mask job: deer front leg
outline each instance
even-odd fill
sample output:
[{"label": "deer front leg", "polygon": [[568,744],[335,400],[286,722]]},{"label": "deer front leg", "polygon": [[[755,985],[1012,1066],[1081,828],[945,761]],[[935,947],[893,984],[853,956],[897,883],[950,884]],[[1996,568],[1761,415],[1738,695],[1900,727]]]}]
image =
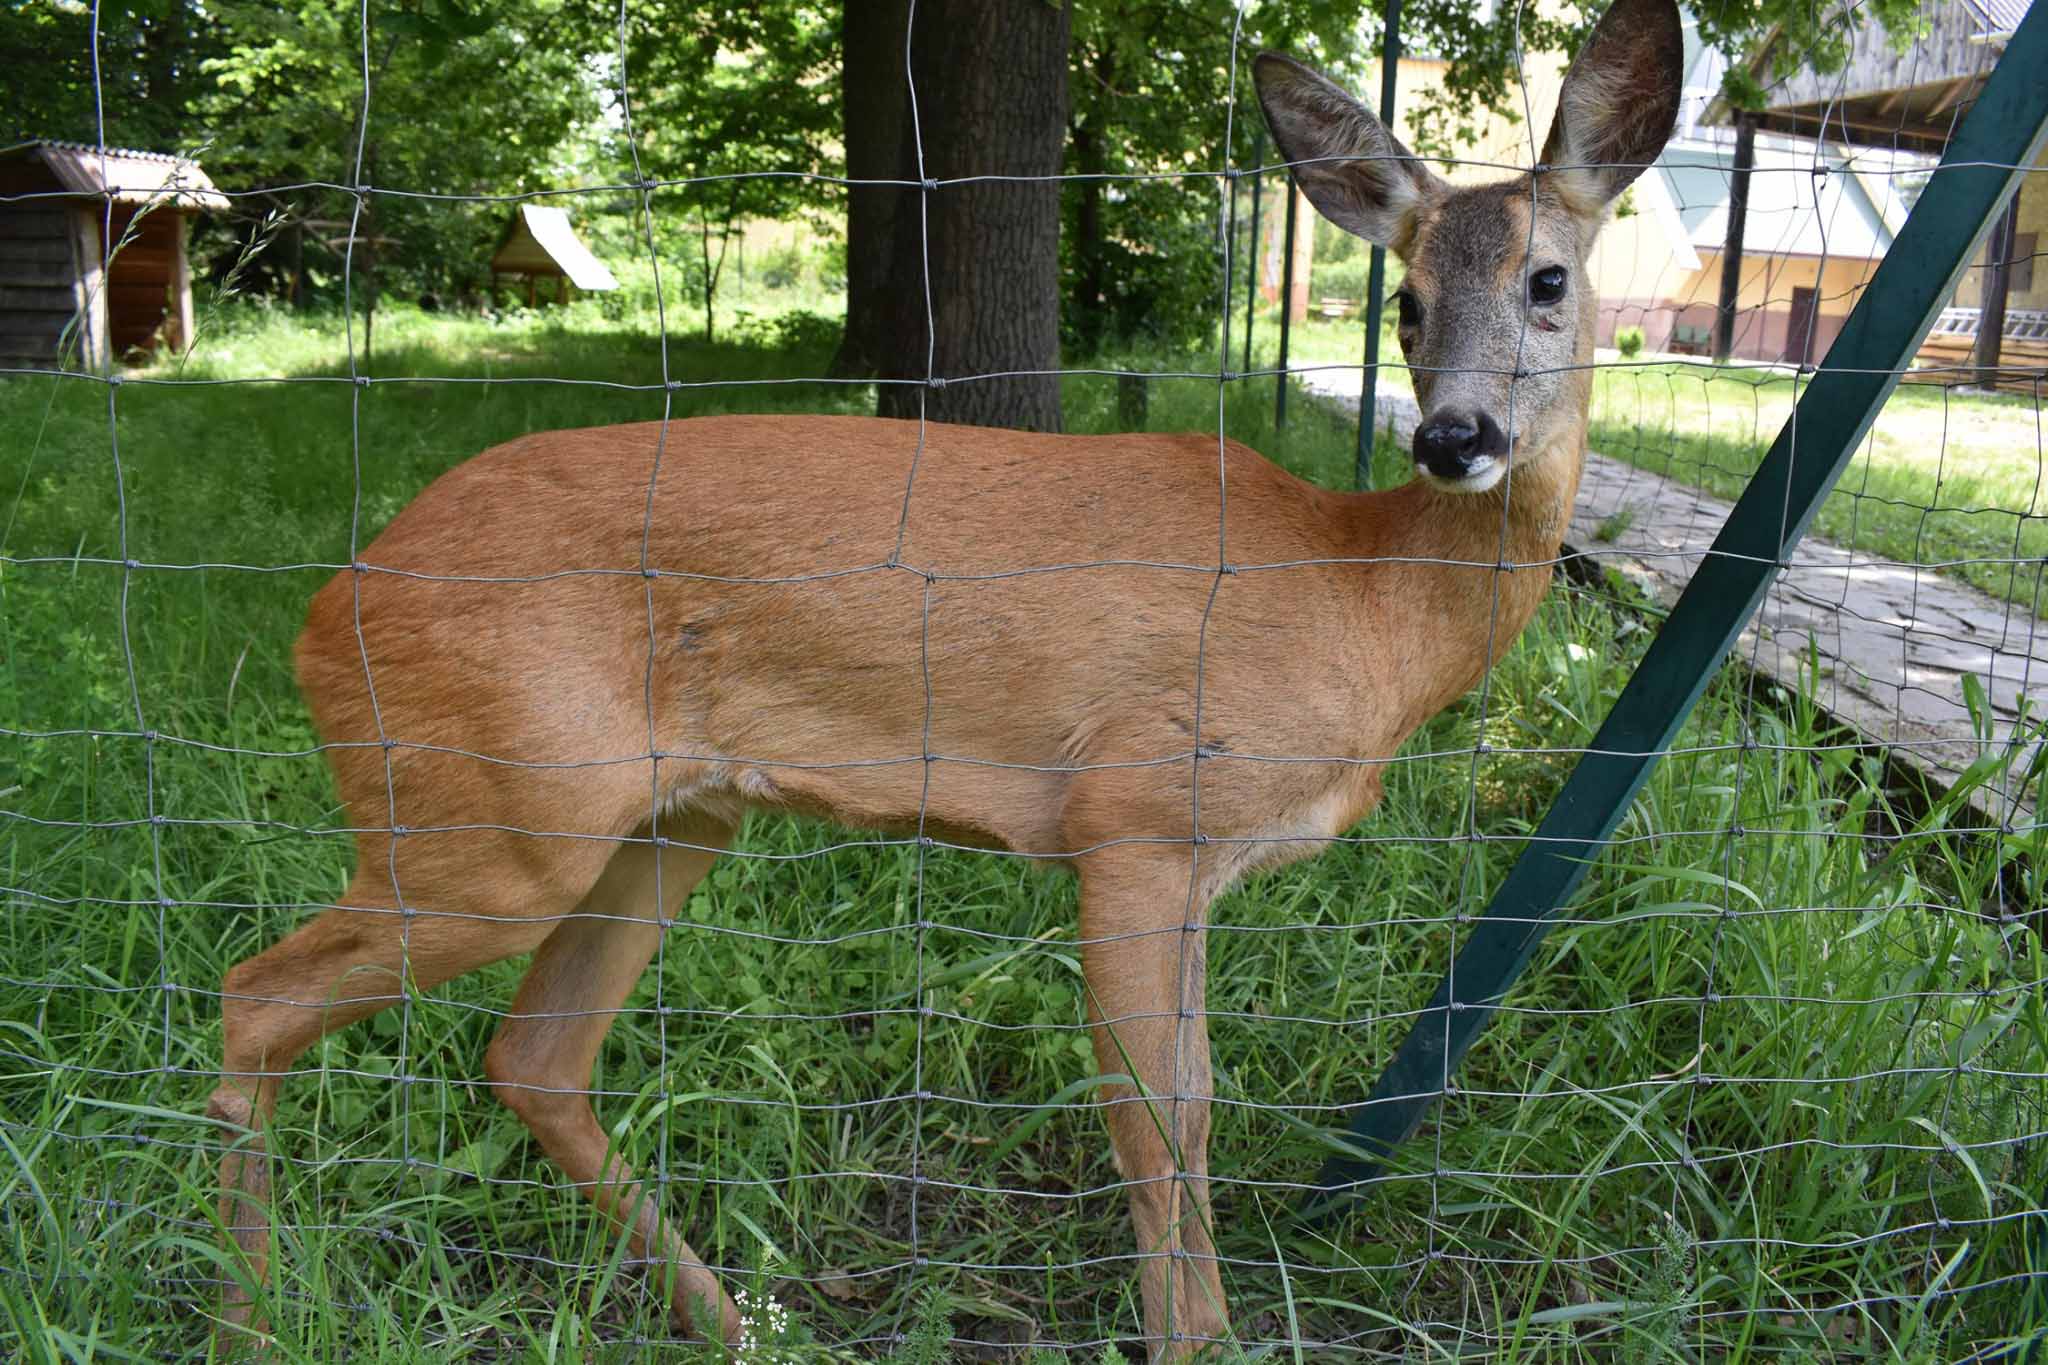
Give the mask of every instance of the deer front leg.
[{"label": "deer front leg", "polygon": [[1129,1194],[1142,1265],[1140,1275],[1147,1343],[1155,1360],[1178,1362],[1229,1336],[1229,1321],[1213,1242],[1207,1174],[1211,1070],[1204,1007],[1206,897],[1189,893],[1196,873],[1188,850],[1153,847],[1115,849],[1092,858],[1082,871],[1081,933],[1095,1054],[1101,1073],[1129,1075],[1136,1083],[1105,1088],[1111,1138]]}]

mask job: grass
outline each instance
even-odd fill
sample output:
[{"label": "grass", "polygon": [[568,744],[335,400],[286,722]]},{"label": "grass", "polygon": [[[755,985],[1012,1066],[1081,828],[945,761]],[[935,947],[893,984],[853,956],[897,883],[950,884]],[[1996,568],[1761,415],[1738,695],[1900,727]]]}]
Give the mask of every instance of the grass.
[{"label": "grass", "polygon": [[[2048,562],[2048,465],[2040,399],[2035,396],[1957,392],[1953,387],[1909,384],[1898,387],[1815,520],[1814,533],[1870,557],[1933,568],[2033,612],[2048,612],[2041,567]],[[1790,416],[1804,382],[1779,369],[1704,364],[1644,363],[1603,369],[1596,386],[1588,443],[1597,451],[1734,500]]]},{"label": "grass", "polygon": [[[1287,1211],[1392,1048],[1640,654],[1649,632],[1618,589],[1556,591],[1488,684],[1424,728],[1388,773],[1386,807],[1312,864],[1250,881],[1215,907],[1209,971],[1217,1065],[1218,1236],[1245,1345],[1302,1360],[1360,1352],[1424,1360],[1956,1359],[2039,1328],[2044,1111],[2043,950],[2021,911],[2043,903],[2037,832],[1977,840],[1892,799],[1881,766],[1796,694],[1721,676],[1436,1115],[1348,1217],[1315,1231]],[[113,394],[90,382],[0,380],[0,1209],[0,1353],[33,1361],[203,1358],[209,1305],[231,1267],[213,1249],[214,1134],[200,1118],[219,1058],[218,977],[343,887],[349,859],[287,657],[307,596],[346,556],[441,469],[522,431],[659,415],[663,394],[580,383],[125,383]],[[918,853],[779,818],[751,823],[696,896],[599,1060],[600,1116],[704,1254],[789,1311],[756,1359],[915,1358],[1054,1342],[1093,1358],[1138,1330],[1129,1224],[1088,1091],[1071,883],[997,856],[937,851],[922,866],[922,899],[937,923],[917,961]],[[627,1360],[668,1332],[645,1280],[478,1080],[480,1059],[519,970],[503,963],[322,1043],[281,1109],[272,1310],[282,1360]],[[572,313],[573,326],[465,321],[394,310],[378,324],[377,376],[658,382],[662,348],[644,329]],[[334,327],[244,314],[224,318],[185,379],[336,380]],[[1228,428],[1312,478],[1348,482],[1351,428],[1308,402],[1276,441],[1267,401],[1230,401]],[[822,372],[824,349],[673,342],[671,377],[768,380]],[[677,390],[676,411],[865,408],[860,388],[769,384]],[[1150,426],[1213,429],[1214,382],[1152,383]],[[1068,381],[1069,426],[1105,430],[1117,420],[1114,380]]]}]

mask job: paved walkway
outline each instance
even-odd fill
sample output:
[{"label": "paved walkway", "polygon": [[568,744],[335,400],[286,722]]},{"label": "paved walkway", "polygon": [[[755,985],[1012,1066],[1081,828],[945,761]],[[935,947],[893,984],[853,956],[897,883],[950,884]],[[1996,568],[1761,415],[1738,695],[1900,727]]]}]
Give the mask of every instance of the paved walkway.
[{"label": "paved walkway", "polygon": [[[2011,742],[2022,697],[2031,696],[2036,728],[2048,708],[2048,622],[1950,578],[1917,566],[1876,560],[1808,535],[1770,591],[1741,644],[1741,658],[1769,676],[1795,687],[1812,651],[1819,657],[1818,702],[1864,735],[1888,743],[1899,757],[1947,785],[1984,751],[1964,699],[1963,678],[1972,675],[1983,681],[1992,712],[1991,738],[2000,745]],[[1627,463],[1591,454],[1565,548],[1626,573],[1663,605],[1676,601],[1733,505]],[[2030,823],[2041,790],[1988,790],[1972,803],[1988,817]],[[1323,370],[1301,376],[1307,388],[1357,411],[1360,373]],[[1391,420],[1404,439],[1418,421],[1413,400],[1402,394],[1382,392],[1377,403],[1381,428]],[[2042,746],[2037,727],[2030,747]]]}]

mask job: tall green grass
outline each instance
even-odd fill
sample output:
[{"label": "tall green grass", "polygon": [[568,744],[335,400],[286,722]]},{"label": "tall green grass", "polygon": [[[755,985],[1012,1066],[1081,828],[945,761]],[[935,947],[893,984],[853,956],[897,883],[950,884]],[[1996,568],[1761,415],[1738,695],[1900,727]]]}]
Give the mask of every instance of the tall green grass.
[{"label": "tall green grass", "polygon": [[[2036,1330],[2045,1112],[2038,832],[1971,838],[1887,789],[1885,768],[1800,697],[1731,672],[1717,682],[1435,1117],[1348,1217],[1316,1230],[1289,1218],[1299,1183],[1312,1175],[1632,667],[1650,633],[1619,587],[1557,590],[1485,688],[1425,727],[1387,774],[1386,806],[1312,864],[1251,880],[1216,906],[1209,961],[1219,1101],[1212,1155],[1225,1278],[1245,1345],[1287,1358],[1575,1360],[1953,1359]],[[346,384],[333,327],[242,317],[186,379],[275,375],[291,382],[119,387],[67,380],[0,381],[0,832],[0,1352],[28,1359],[168,1360],[206,1354],[208,1304],[233,1269],[213,1247],[214,1134],[201,1118],[219,1058],[218,977],[343,887],[349,855],[287,657],[307,596],[348,553],[359,457],[362,543],[435,474],[492,442],[534,429],[659,416],[665,394],[576,384]],[[599,1061],[600,1114],[701,1252],[789,1309],[779,1359],[930,1358],[1048,1342],[1099,1353],[1138,1331],[1130,1230],[1087,1078],[1072,885],[1001,856],[838,844],[837,831],[757,819],[695,897]],[[320,1045],[281,1108],[271,1315],[281,1360],[641,1360],[669,1331],[643,1276],[478,1080],[482,1053],[519,972],[501,964]],[[634,326],[496,326],[395,312],[379,322],[375,376],[659,382],[661,342]],[[1226,427],[1311,478],[1348,482],[1350,425],[1304,402],[1276,439],[1268,400],[1230,392]],[[671,378],[774,380],[823,372],[826,349],[669,343]],[[675,411],[865,409],[861,387],[769,385],[676,390]],[[1214,429],[1213,381],[1152,383],[1150,426]],[[1114,427],[1115,381],[1069,380],[1069,426]]]}]

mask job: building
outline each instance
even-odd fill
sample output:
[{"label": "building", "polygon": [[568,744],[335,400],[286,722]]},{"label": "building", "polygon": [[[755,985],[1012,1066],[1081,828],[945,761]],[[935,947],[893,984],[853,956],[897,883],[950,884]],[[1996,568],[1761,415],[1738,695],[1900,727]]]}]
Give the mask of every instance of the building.
[{"label": "building", "polygon": [[[1825,354],[1903,223],[1906,207],[1894,190],[1894,178],[1861,173],[1851,158],[1823,146],[1764,135],[1754,147],[1730,355],[1738,359],[1806,365]],[[1620,328],[1640,328],[1646,350],[1708,355],[1720,306],[1724,253],[1732,207],[1735,149],[1713,139],[1681,135],[1640,178],[1594,250],[1593,273],[1601,298],[1597,344],[1612,345]]]},{"label": "building", "polygon": [[195,162],[163,154],[56,141],[31,141],[0,149],[0,335],[0,367],[107,369],[116,359],[159,345],[183,347],[193,335],[188,239],[191,220],[202,209],[225,209],[229,203]]},{"label": "building", "polygon": [[[1822,139],[1866,165],[1888,166],[1908,188],[1931,183],[1921,172],[1940,156],[2031,6],[2031,0],[1928,0],[1920,14],[1923,30],[1910,45],[1897,46],[1874,20],[1853,35],[1847,62],[1839,72],[1820,73],[1801,65],[1782,78],[1774,75],[1777,35],[1767,35],[1749,58],[1750,73],[1767,90],[1764,109],[1749,114],[1715,106],[1708,117],[1737,126],[1748,120],[1760,139],[1775,133]],[[2020,365],[2022,381],[2037,380],[2048,368],[2048,272],[2034,268],[2048,236],[2048,153],[2044,153],[1996,223],[1978,263],[1967,272],[1918,359],[1951,375],[1975,367],[1978,382],[1990,382],[2001,368],[2001,356]]]}]

